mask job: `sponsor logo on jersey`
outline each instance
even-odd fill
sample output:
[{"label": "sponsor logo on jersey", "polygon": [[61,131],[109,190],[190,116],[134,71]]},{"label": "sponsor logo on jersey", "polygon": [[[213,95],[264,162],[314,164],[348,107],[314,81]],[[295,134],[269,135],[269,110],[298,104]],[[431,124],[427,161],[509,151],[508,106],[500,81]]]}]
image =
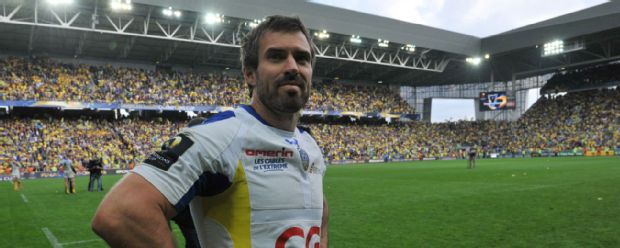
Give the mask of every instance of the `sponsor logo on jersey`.
[{"label": "sponsor logo on jersey", "polygon": [[292,158],[294,155],[294,151],[285,149],[284,147],[280,150],[268,150],[248,149],[244,149],[244,154],[250,158],[253,164],[252,166],[253,170],[258,171],[270,172],[273,171],[283,171],[288,169],[290,167],[286,161],[287,158]]},{"label": "sponsor logo on jersey", "polygon": [[305,248],[316,247],[320,247],[320,227],[316,226],[312,226],[306,234],[301,227],[292,227],[285,230],[278,238],[275,243],[275,248],[285,248],[288,242],[293,238],[297,239],[301,239],[305,241]]},{"label": "sponsor logo on jersey", "polygon": [[180,134],[163,143],[160,150],[150,155],[144,162],[166,171],[174,164],[183,153],[193,145],[193,141],[183,134]]},{"label": "sponsor logo on jersey", "polygon": [[245,155],[246,155],[250,157],[273,157],[292,158],[294,154],[294,152],[293,151],[283,148],[280,150],[263,150],[249,149],[245,149]]},{"label": "sponsor logo on jersey", "polygon": [[299,148],[298,152],[299,151],[302,164],[303,168],[305,171],[309,171],[309,156],[307,152],[303,149]]},{"label": "sponsor logo on jersey", "polygon": [[297,139],[293,138],[288,138],[284,140],[289,144],[294,145],[295,145],[296,148],[300,155],[300,157],[302,165],[304,171],[311,174],[319,174],[321,173],[319,169],[314,165],[314,163],[310,164],[310,157],[308,153],[299,145],[299,141]]}]

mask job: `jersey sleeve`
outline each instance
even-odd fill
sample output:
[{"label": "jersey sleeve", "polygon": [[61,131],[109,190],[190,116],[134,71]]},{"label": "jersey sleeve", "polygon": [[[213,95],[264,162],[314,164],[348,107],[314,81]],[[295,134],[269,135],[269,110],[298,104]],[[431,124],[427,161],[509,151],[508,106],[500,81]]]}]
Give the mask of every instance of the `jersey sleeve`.
[{"label": "jersey sleeve", "polygon": [[207,172],[212,173],[224,174],[232,177],[230,170],[218,162],[224,147],[226,147],[226,136],[212,137],[215,135],[209,135],[209,129],[199,128],[185,128],[183,131],[163,144],[160,150],[151,154],[148,158],[133,170],[133,172],[142,176],[153,185],[166,197],[168,201],[178,209],[184,207],[194,197],[202,175]]}]

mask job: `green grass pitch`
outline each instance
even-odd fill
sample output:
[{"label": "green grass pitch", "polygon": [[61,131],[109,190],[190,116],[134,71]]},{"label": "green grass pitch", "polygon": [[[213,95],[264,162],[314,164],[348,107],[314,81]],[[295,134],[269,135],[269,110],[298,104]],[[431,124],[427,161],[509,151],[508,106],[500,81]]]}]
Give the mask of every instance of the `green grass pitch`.
[{"label": "green grass pitch", "polygon": [[[466,169],[466,161],[431,161],[402,163],[329,166],[325,179],[325,192],[330,205],[330,247],[592,247],[620,247],[620,157],[602,157],[596,158],[574,157],[570,158],[497,159],[478,160],[476,169]],[[10,182],[1,182],[0,187],[0,247],[94,247],[107,247],[90,229],[90,221],[104,193],[86,191],[87,177],[79,177],[77,195],[65,195],[62,179],[25,180],[22,192],[13,192]],[[120,176],[103,176],[106,191]],[[175,225],[173,231],[182,247],[183,239]]]}]

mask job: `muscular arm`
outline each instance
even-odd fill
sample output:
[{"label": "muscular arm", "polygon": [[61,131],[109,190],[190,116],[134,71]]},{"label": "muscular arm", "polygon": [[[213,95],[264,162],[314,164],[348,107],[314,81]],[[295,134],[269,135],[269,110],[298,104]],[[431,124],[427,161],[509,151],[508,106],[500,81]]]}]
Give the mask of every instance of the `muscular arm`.
[{"label": "muscular arm", "polygon": [[174,241],[168,226],[168,219],[175,215],[175,209],[159,191],[151,184],[145,180],[142,176],[131,173],[123,178],[106,196],[102,201],[96,213],[92,222],[92,228],[94,232],[100,236],[112,247],[174,247]]},{"label": "muscular arm", "polygon": [[326,198],[324,195],[323,204],[323,211],[321,227],[321,229],[320,248],[325,248],[329,247],[328,244],[328,225],[329,213],[328,204],[326,200]]}]

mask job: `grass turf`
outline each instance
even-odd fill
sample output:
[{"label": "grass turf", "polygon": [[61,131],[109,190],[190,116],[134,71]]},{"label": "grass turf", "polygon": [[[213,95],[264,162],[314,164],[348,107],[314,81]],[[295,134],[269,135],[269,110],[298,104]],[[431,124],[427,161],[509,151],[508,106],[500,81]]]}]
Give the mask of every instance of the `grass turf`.
[{"label": "grass turf", "polygon": [[[330,247],[347,247],[620,247],[620,236],[616,235],[620,227],[620,157],[591,158],[574,157],[568,158],[501,159],[478,160],[476,169],[466,169],[466,161],[431,161],[403,163],[331,166],[325,176],[325,192],[330,205]],[[45,233],[46,228],[63,247],[106,247],[90,229],[90,220],[104,193],[86,191],[87,177],[77,177],[78,195],[65,195],[62,179],[25,180],[23,191],[13,192],[9,181],[0,183],[0,247],[51,247],[52,243]],[[104,175],[104,187],[108,188],[121,177]],[[182,244],[182,237],[175,225],[174,232]]]}]

